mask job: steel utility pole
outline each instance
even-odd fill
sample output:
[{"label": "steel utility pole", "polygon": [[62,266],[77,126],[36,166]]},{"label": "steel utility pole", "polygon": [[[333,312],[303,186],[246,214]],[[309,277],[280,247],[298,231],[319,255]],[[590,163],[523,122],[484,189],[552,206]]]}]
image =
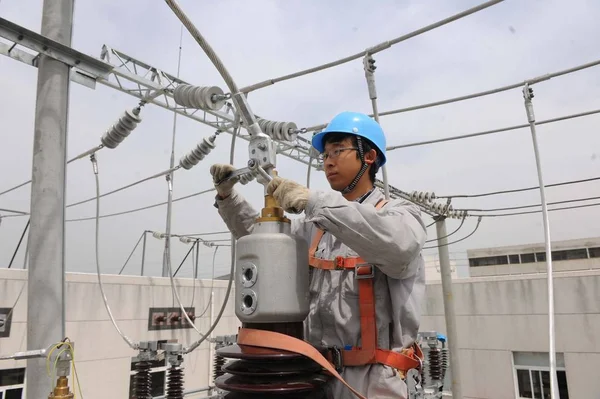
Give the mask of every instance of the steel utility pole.
[{"label": "steel utility pole", "polygon": [[451,388],[452,390],[452,397],[455,399],[462,399],[461,376],[458,355],[458,335],[456,319],[454,299],[452,291],[452,280],[450,260],[448,246],[446,223],[446,216],[436,216],[436,222],[437,240],[440,265],[445,318],[450,360],[450,370],[452,378]]},{"label": "steel utility pole", "polygon": [[[28,280],[27,349],[42,349],[65,338],[65,195],[68,113],[70,74],[70,66],[45,55],[39,55],[32,171],[31,203],[30,252]],[[41,31],[42,35],[67,46],[71,46],[74,0],[44,0]],[[45,359],[28,359],[27,364],[26,392],[29,399],[39,399],[49,395],[49,378],[46,374]]]}]

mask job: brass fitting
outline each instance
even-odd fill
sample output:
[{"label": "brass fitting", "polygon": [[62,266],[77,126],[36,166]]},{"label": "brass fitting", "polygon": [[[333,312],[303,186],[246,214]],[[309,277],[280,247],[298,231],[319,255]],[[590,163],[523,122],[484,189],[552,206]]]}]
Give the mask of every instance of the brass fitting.
[{"label": "brass fitting", "polygon": [[[273,222],[292,223],[289,219],[284,216],[284,210],[280,207],[278,203],[273,196],[269,195],[265,195],[265,203],[264,207],[261,211],[261,216],[255,221],[259,222]],[[278,176],[277,170],[273,170],[272,173],[273,176]]]},{"label": "brass fitting", "polygon": [[257,222],[275,222],[290,223],[290,220],[284,216],[284,211],[279,205],[273,196],[269,195],[265,195],[265,205],[261,212],[261,217],[257,218]]},{"label": "brass fitting", "polygon": [[68,382],[68,378],[64,376],[58,377],[56,386],[53,391],[48,397],[48,399],[74,399],[74,394],[70,392]]}]

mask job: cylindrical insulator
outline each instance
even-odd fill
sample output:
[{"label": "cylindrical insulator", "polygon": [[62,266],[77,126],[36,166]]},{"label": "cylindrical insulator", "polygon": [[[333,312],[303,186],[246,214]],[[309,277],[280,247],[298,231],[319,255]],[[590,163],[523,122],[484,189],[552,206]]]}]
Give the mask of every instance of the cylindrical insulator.
[{"label": "cylindrical insulator", "polygon": [[447,371],[448,365],[448,350],[447,348],[443,348],[441,351],[441,362],[442,374],[441,379],[443,380],[445,377]]},{"label": "cylindrical insulator", "polygon": [[430,348],[428,356],[429,364],[429,374],[432,381],[438,381],[442,379],[442,375],[441,352],[439,348]]},{"label": "cylindrical insulator", "polygon": [[189,244],[192,243],[196,241],[194,238],[188,237],[180,237],[179,241],[185,244]]},{"label": "cylindrical insulator", "polygon": [[244,185],[248,184],[250,182],[255,179],[255,176],[251,173],[245,173],[247,174],[240,175],[239,178],[239,182]]},{"label": "cylindrical insulator", "polygon": [[139,399],[148,399],[152,398],[151,393],[151,378],[150,371],[151,365],[149,362],[141,361],[136,363],[135,370],[136,368],[136,373],[134,377],[134,398]]},{"label": "cylindrical insulator", "polygon": [[152,232],[153,237],[157,239],[162,239],[166,236],[162,233],[158,232]]},{"label": "cylindrical insulator", "polygon": [[226,361],[223,357],[217,354],[216,353],[214,357],[213,368],[213,379],[216,379],[221,376],[225,374],[225,373],[222,369],[222,368]]},{"label": "cylindrical insulator", "polygon": [[294,141],[296,138],[298,129],[296,124],[292,122],[277,122],[259,118],[257,121],[263,132],[272,138],[277,140],[284,141]]},{"label": "cylindrical insulator", "polygon": [[136,108],[131,111],[127,110],[119,120],[105,132],[101,139],[102,144],[106,147],[113,149],[117,147],[137,126],[141,122],[141,118],[139,116],[140,108]]},{"label": "cylindrical insulator", "polygon": [[174,96],[175,102],[180,105],[186,107],[208,110],[219,110],[226,104],[226,98],[222,90],[218,87],[214,86],[204,87],[183,84],[174,89]]},{"label": "cylindrical insulator", "polygon": [[215,148],[216,135],[212,135],[211,137],[205,138],[191,151],[180,159],[180,166],[188,170],[200,162],[207,155]]},{"label": "cylindrical insulator", "polygon": [[168,370],[168,375],[167,390],[166,399],[183,399],[183,391],[184,393],[183,384],[183,370],[172,365]]}]

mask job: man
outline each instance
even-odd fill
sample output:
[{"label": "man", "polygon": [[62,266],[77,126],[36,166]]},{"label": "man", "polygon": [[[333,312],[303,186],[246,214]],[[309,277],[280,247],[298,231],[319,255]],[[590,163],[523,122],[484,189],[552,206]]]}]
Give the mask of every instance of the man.
[{"label": "man", "polygon": [[[372,284],[375,302],[372,328],[373,344],[384,354],[394,351],[386,360],[413,346],[419,328],[421,305],[425,290],[424,265],[421,253],[426,237],[426,229],[421,219],[418,207],[404,200],[393,200],[386,203],[382,192],[374,187],[376,172],[386,161],[386,142],[384,133],[378,123],[364,114],[345,112],[336,116],[323,131],[313,137],[312,145],[321,154],[327,179],[334,192],[313,191],[293,181],[277,177],[268,185],[268,191],[286,211],[304,211],[304,218],[292,220],[292,233],[305,237],[311,247],[310,312],[305,323],[307,330],[306,339],[314,345],[346,349],[361,348],[368,333],[362,330],[368,325],[367,314],[359,314],[368,295],[362,291],[361,284]],[[380,359],[368,363],[343,367],[342,377],[352,386],[368,398],[407,398],[407,388],[403,379],[406,369],[405,364]],[[233,188],[235,180],[217,185],[218,194],[216,204],[220,214],[234,236],[238,238],[250,233],[258,213]],[[329,388],[328,397],[338,399],[354,398],[353,394],[336,380]],[[220,181],[234,170],[231,165],[213,165],[211,173],[215,182]],[[357,262],[367,262],[369,274],[366,279],[355,276],[365,264]],[[343,270],[336,270],[331,261],[346,265]]]}]

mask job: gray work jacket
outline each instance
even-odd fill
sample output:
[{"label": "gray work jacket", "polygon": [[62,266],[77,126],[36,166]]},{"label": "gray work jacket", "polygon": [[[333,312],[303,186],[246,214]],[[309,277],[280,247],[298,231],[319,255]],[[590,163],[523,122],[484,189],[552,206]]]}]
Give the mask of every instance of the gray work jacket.
[{"label": "gray work jacket", "polygon": [[[425,285],[424,263],[421,252],[426,239],[426,229],[420,215],[420,209],[410,202],[400,199],[392,200],[379,210],[374,207],[384,196],[380,189],[374,189],[361,203],[346,200],[339,192],[311,191],[304,217],[292,221],[292,233],[305,238],[310,246],[317,227],[325,232],[317,249],[316,256],[323,259],[333,259],[338,256],[347,257],[361,256],[366,262],[376,266],[374,279],[378,341],[378,348],[397,350],[411,346],[416,338],[419,327],[422,301],[424,297]],[[343,347],[347,345],[360,346],[360,318],[358,302],[358,285],[352,270],[324,270],[311,268],[310,289],[310,311],[305,323],[307,340],[314,345]],[[345,368],[341,374],[347,382],[368,398],[407,398],[407,387],[396,371],[386,366],[376,364],[364,366]],[[227,199],[217,201],[219,213],[234,236],[238,238],[251,233],[258,212],[235,190]],[[354,395],[337,380],[329,388],[329,397],[337,399],[353,399]]]}]

